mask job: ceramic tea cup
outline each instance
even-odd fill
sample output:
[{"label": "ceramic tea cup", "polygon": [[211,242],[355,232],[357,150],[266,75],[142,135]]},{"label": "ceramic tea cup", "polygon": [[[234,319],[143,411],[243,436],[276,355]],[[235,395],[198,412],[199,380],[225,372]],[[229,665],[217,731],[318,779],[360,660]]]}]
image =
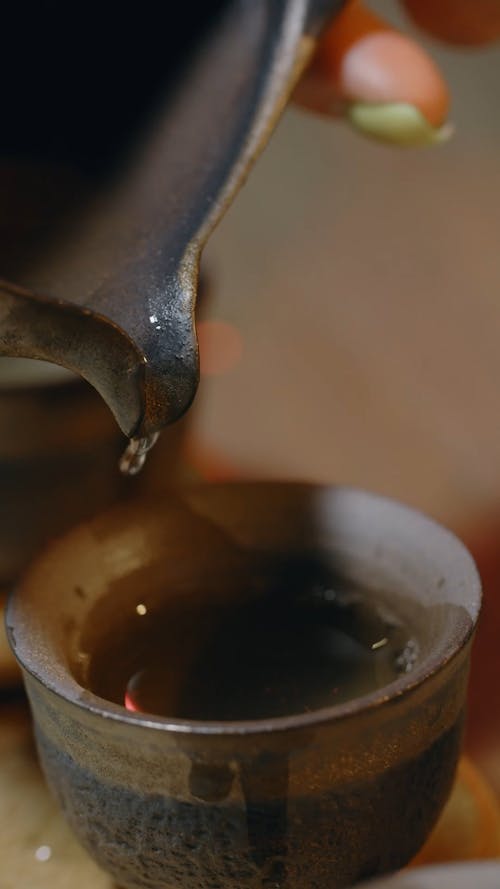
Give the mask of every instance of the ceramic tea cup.
[{"label": "ceramic tea cup", "polygon": [[[239,484],[195,487],[158,500],[119,506],[74,530],[51,546],[31,569],[9,601],[7,631],[22,669],[33,713],[38,750],[47,779],[77,835],[93,857],[124,887],[139,889],[244,889],[263,886],[293,889],[336,889],[404,865],[417,851],[433,827],[450,790],[460,749],[471,643],[480,605],[480,583],[472,559],[459,540],[429,519],[397,503],[358,490],[291,484]],[[114,645],[124,613],[148,614],[153,621],[164,596],[201,597],[207,605],[248,597],[248,578],[312,563],[377,598],[380,591],[408,615],[419,650],[414,664],[381,688],[342,703],[271,718],[219,722],[163,717],[129,710],[89,690],[93,646]]]}]

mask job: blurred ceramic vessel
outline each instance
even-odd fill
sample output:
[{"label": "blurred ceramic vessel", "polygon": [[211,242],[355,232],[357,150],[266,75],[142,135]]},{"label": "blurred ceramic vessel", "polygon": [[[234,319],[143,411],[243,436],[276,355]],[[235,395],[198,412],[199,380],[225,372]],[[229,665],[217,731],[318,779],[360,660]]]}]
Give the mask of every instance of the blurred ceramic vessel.
[{"label": "blurred ceramic vessel", "polygon": [[[0,483],[2,494],[2,509],[0,513],[0,586],[6,586],[16,579],[38,549],[55,535],[110,504],[117,498],[122,483],[117,470],[117,463],[124,440],[107,408],[92,389],[59,369],[33,362],[2,359],[0,370]],[[8,367],[12,363],[17,374]]]}]

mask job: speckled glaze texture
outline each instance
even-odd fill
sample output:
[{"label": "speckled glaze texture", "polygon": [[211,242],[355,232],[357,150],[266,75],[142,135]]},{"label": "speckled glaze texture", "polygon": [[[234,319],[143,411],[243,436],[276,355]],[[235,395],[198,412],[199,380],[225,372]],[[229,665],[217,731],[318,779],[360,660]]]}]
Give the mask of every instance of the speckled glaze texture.
[{"label": "speckled glaze texture", "polygon": [[54,745],[38,730],[37,743],[46,776],[73,829],[99,864],[112,874],[120,887],[185,887],[191,889],[285,886],[295,889],[351,885],[354,881],[401,866],[418,851],[433,825],[450,791],[460,745],[461,719],[419,755],[406,762],[360,781],[348,782],[337,790],[313,790],[314,775],[292,796],[254,799],[248,809],[243,794],[240,800],[205,802],[198,798],[180,799],[157,793],[140,794],[125,784],[105,783]]},{"label": "speckled glaze texture", "polygon": [[[34,567],[10,605],[8,626],[15,651],[21,661],[35,721],[37,745],[45,774],[69,821],[86,848],[122,887],[133,889],[337,889],[401,866],[415,854],[435,823],[450,790],[459,753],[472,633],[481,598],[476,572],[468,554],[455,538],[423,517],[389,501],[356,491],[293,485],[229,485],[193,489],[160,502],[145,503],[133,511],[121,507],[68,535]],[[348,577],[373,576],[375,586],[420,598],[429,630],[420,667],[377,692],[346,704],[298,716],[248,723],[190,723],[130,713],[91,694],[75,680],[72,648],[86,613],[110,587],[123,584],[123,594],[141,562],[141,585],[167,582],[164,575],[156,576],[158,553],[167,550],[183,562],[182,583],[201,581],[209,570],[237,571],[226,550],[228,533],[246,553],[253,547],[284,551],[320,541]],[[49,621],[40,611],[43,585],[60,605]]]}]

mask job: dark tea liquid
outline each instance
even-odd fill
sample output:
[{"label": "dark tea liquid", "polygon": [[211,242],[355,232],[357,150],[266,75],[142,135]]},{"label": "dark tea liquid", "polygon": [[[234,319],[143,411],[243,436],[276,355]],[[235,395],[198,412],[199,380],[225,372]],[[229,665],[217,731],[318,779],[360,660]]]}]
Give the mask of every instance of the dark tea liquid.
[{"label": "dark tea liquid", "polygon": [[304,713],[361,696],[386,685],[403,672],[409,672],[418,658],[418,644],[401,618],[380,604],[375,595],[343,587],[313,584],[296,592],[280,588],[218,605],[175,595],[160,606],[148,604],[147,596],[136,601],[90,653],[86,685],[95,693],[132,710],[175,718],[221,721],[250,720]]}]

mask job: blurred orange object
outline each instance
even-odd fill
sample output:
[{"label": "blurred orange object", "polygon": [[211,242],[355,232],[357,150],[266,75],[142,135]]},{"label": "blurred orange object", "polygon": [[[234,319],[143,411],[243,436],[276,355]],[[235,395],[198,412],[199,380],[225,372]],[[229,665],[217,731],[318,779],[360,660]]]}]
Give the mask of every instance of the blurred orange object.
[{"label": "blurred orange object", "polygon": [[500,38],[500,16],[498,0],[403,0],[404,6],[415,23],[429,33],[443,40],[457,45],[470,46],[478,46],[490,43]]},{"label": "blurred orange object", "polygon": [[195,438],[190,438],[187,442],[185,448],[185,457],[195,476],[203,481],[215,483],[230,481],[247,477],[249,473],[243,473],[224,456],[206,446],[201,444]]},{"label": "blurred orange object", "polygon": [[486,517],[483,527],[461,535],[475,558],[483,585],[483,604],[472,655],[468,703],[468,713],[466,739],[466,750],[480,767],[500,799],[500,707],[498,703],[498,682],[500,674],[500,519],[499,514]]},{"label": "blurred orange object", "polygon": [[449,800],[434,830],[422,849],[413,861],[411,866],[420,866],[455,861],[500,858],[500,808],[495,796],[478,769],[468,758],[463,757],[460,762],[454,787]]}]

